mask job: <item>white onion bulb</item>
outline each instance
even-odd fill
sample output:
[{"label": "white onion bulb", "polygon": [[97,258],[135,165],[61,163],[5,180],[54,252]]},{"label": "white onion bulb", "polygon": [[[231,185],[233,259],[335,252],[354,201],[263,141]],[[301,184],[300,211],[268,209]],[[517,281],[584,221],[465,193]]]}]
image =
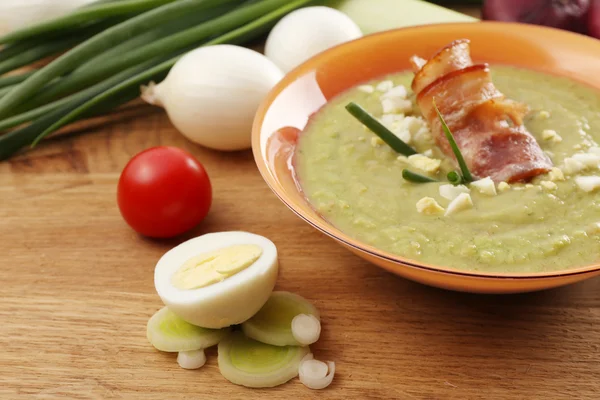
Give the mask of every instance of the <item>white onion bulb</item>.
[{"label": "white onion bulb", "polygon": [[265,47],[265,55],[282,69],[286,73],[318,53],[345,42],[360,38],[362,33],[359,27],[345,14],[332,8],[321,6],[301,8],[292,12],[280,20],[271,31],[267,39]]},{"label": "white onion bulb", "polygon": [[330,361],[324,362],[314,359],[313,353],[309,353],[302,360],[299,367],[299,378],[302,384],[311,389],[319,390],[327,387],[332,383],[335,373],[335,363]]},{"label": "white onion bulb", "polygon": [[202,367],[206,362],[206,358],[204,350],[198,350],[194,351],[179,352],[178,354],[177,361],[181,368],[188,369],[197,369]]},{"label": "white onion bulb", "polygon": [[283,76],[281,70],[272,62],[256,51],[233,45],[216,45],[197,48],[183,56],[173,67],[164,81],[156,85],[152,83],[147,87],[142,87],[142,98],[149,103],[164,107],[173,125],[186,137],[197,144],[217,150],[230,151],[247,149],[251,147],[251,130],[254,117],[260,104],[265,96]]}]

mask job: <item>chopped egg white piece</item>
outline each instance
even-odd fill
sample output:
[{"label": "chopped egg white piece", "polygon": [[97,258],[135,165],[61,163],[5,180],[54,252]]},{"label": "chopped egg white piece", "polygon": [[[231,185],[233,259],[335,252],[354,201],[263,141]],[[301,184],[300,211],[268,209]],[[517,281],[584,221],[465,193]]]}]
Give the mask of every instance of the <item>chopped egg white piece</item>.
[{"label": "chopped egg white piece", "polygon": [[506,191],[510,189],[510,185],[508,183],[504,182],[500,182],[498,185],[498,191],[502,192]]},{"label": "chopped egg white piece", "polygon": [[397,137],[403,141],[408,144],[412,141],[412,137],[410,133],[410,132],[403,130],[399,130],[397,131],[392,131],[395,135]]},{"label": "chopped egg white piece", "polygon": [[404,121],[405,118],[403,114],[384,114],[381,119],[381,121],[395,136],[399,138],[406,143],[410,143],[412,136],[410,131],[408,130]]},{"label": "chopped egg white piece", "polygon": [[392,125],[391,130],[398,136],[402,135],[406,136],[410,135],[411,139],[414,139],[423,142],[428,142],[431,138],[431,133],[429,127],[424,119],[420,117],[406,116],[398,120]]},{"label": "chopped egg white piece", "polygon": [[455,186],[451,184],[444,184],[439,187],[439,192],[442,197],[449,200],[453,200],[457,197],[462,193],[470,193],[470,189],[463,185],[459,185]]},{"label": "chopped egg white piece", "polygon": [[579,188],[587,192],[591,192],[600,188],[600,176],[579,176],[574,179]]},{"label": "chopped egg white piece", "polygon": [[558,143],[562,141],[562,137],[554,130],[544,130],[542,133],[542,137],[544,140],[551,141],[555,143]]},{"label": "chopped egg white piece", "polygon": [[591,235],[600,234],[600,222],[596,222],[592,224],[591,224],[589,228],[586,231],[586,233]]},{"label": "chopped egg white piece", "polygon": [[372,85],[361,85],[357,87],[359,88],[358,89],[363,92],[368,93],[372,93],[376,90],[375,89]]},{"label": "chopped egg white piece", "polygon": [[571,158],[581,163],[586,167],[591,168],[598,168],[600,164],[600,155],[595,154],[591,153],[576,153],[578,154],[574,154]]},{"label": "chopped egg white piece", "polygon": [[371,138],[371,145],[374,147],[378,147],[384,144],[384,142],[380,137],[376,136]]},{"label": "chopped egg white piece", "polygon": [[385,126],[396,136],[409,145],[414,139],[422,142],[427,142],[432,139],[430,131],[426,121],[422,117],[406,116],[402,113],[385,113],[378,120]]},{"label": "chopped egg white piece", "polygon": [[462,193],[458,196],[449,204],[445,213],[445,216],[451,215],[463,210],[469,209],[473,207],[473,203],[470,195],[466,193]]},{"label": "chopped egg white piece", "polygon": [[411,101],[401,97],[386,97],[381,100],[382,109],[384,113],[406,113],[412,111],[413,105]]},{"label": "chopped egg white piece", "polygon": [[493,181],[490,177],[486,177],[486,178],[475,181],[471,183],[471,186],[477,189],[480,193],[492,196],[495,196],[497,193],[495,185]]},{"label": "chopped egg white piece", "polygon": [[385,98],[389,97],[393,98],[397,97],[406,99],[407,95],[408,95],[407,90],[403,85],[399,85],[387,91],[380,97]]},{"label": "chopped egg white piece", "polygon": [[396,114],[390,113],[392,114],[383,114],[380,120],[380,122],[387,126],[390,129],[392,129],[394,125],[400,122],[402,122],[405,117],[404,114]]},{"label": "chopped egg white piece", "polygon": [[432,158],[433,154],[433,150],[431,149],[429,149],[425,151],[424,150],[423,155],[424,155],[430,158]]},{"label": "chopped egg white piece", "polygon": [[441,164],[441,160],[435,159],[430,158],[421,154],[415,154],[408,157],[409,163],[420,170],[425,171],[430,173],[437,172],[439,169]]},{"label": "chopped egg white piece", "polygon": [[550,181],[564,181],[565,179],[563,171],[559,168],[555,167],[554,166],[548,174],[548,177]]},{"label": "chopped egg white piece", "polygon": [[417,135],[425,133],[430,133],[429,127],[426,122],[422,117],[406,116],[402,121],[403,126],[413,135]]},{"label": "chopped egg white piece", "polygon": [[538,117],[541,119],[548,119],[550,117],[550,113],[547,111],[541,111],[538,113]]},{"label": "chopped egg white piece", "polygon": [[427,215],[434,215],[439,213],[444,212],[444,208],[439,205],[436,200],[430,197],[425,197],[421,199],[416,203],[416,208],[419,213]]},{"label": "chopped egg white piece", "polygon": [[600,147],[594,146],[588,149],[588,153],[593,154],[599,155],[600,157]]},{"label": "chopped egg white piece", "polygon": [[386,92],[393,88],[394,86],[393,82],[389,80],[387,80],[379,83],[376,87],[377,90],[381,92]]},{"label": "chopped egg white piece", "polygon": [[556,190],[557,188],[557,184],[552,181],[551,181],[544,180],[540,182],[540,184],[544,189],[551,190]]},{"label": "chopped egg white piece", "polygon": [[564,159],[564,163],[563,172],[567,174],[568,175],[574,174],[583,170],[587,167],[581,162],[570,157]]}]

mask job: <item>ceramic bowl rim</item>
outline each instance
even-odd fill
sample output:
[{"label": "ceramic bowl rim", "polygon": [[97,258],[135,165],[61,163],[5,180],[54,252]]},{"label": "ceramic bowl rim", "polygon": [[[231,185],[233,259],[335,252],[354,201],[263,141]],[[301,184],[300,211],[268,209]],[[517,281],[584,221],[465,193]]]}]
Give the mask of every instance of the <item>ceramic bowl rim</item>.
[{"label": "ceramic bowl rim", "polygon": [[[504,25],[508,28],[520,30],[538,30],[543,37],[544,31],[550,31],[567,36],[572,36],[574,40],[586,39],[594,42],[597,40],[583,35],[549,27],[510,22],[488,21],[472,21],[474,22],[442,23],[405,27],[370,34],[331,48],[309,59],[289,72],[269,93],[261,103],[255,117],[252,129],[252,150],[255,162],[264,181],[281,202],[300,218],[314,228],[346,246],[373,257],[390,262],[396,267],[408,267],[424,271],[465,277],[487,279],[518,280],[529,280],[559,278],[588,274],[600,271],[600,262],[580,267],[545,272],[531,273],[487,273],[478,271],[462,270],[440,265],[432,265],[393,254],[370,246],[357,239],[351,238],[324,218],[322,223],[323,227],[313,222],[304,214],[302,207],[292,204],[277,189],[271,182],[270,170],[262,154],[260,143],[261,130],[264,117],[278,94],[292,83],[297,77],[297,73],[313,63],[316,68],[322,60],[326,60],[335,53],[358,42],[372,40],[377,37],[400,34],[406,32],[425,30],[478,25],[484,29],[487,24]],[[345,236],[349,237],[349,241],[338,235],[334,231],[338,231]],[[375,251],[368,249],[372,247]]]}]

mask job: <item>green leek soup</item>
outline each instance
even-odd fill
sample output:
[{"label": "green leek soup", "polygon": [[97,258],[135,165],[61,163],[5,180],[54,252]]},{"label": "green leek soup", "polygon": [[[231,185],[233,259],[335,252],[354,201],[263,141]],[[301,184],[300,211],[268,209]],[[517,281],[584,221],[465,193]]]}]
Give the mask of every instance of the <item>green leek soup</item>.
[{"label": "green leek soup", "polygon": [[[567,79],[504,66],[492,66],[494,84],[509,98],[526,103],[531,109],[524,123],[556,166],[552,173],[537,177],[528,184],[498,184],[496,195],[483,194],[471,187],[472,207],[447,215],[440,213],[431,214],[418,211],[416,205],[423,198],[432,198],[445,210],[451,202],[440,195],[440,186],[444,185],[447,172],[456,169],[451,160],[439,151],[424,120],[419,116],[412,93],[407,93],[414,109],[384,115],[382,101],[385,92],[400,85],[410,88],[413,73],[399,73],[349,90],[336,97],[315,114],[299,138],[294,158],[295,174],[309,202],[322,216],[351,237],[382,250],[422,262],[464,270],[498,273],[531,273],[552,271],[589,265],[600,260],[600,190],[584,191],[576,182],[578,176],[600,176],[597,163],[571,165],[573,155],[598,153],[600,138],[600,94],[591,88]],[[415,165],[391,149],[350,115],[343,107],[352,100],[389,125],[403,125],[397,135],[439,164],[439,171],[433,172],[425,165]],[[439,179],[444,182],[418,184],[406,181],[401,177],[404,167]]]}]

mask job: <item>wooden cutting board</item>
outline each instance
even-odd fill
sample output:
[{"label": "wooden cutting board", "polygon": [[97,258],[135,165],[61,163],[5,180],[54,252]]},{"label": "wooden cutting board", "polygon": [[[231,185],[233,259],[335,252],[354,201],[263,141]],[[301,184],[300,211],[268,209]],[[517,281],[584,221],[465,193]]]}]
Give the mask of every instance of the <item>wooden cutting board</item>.
[{"label": "wooden cutting board", "polygon": [[[89,133],[83,136],[61,135],[30,152],[0,164],[0,399],[358,399],[600,399],[600,279],[552,291],[515,296],[480,296],[442,291],[400,279],[362,261],[301,221],[271,193],[258,173],[249,151],[229,154],[208,151],[188,142],[174,130],[162,111],[144,106],[86,124]],[[325,391],[310,391],[296,380],[271,390],[251,390],[228,383],[218,372],[215,350],[210,351],[208,365],[197,371],[180,370],[173,355],[156,352],[145,338],[146,321],[162,305],[153,288],[153,268],[160,255],[184,239],[203,233],[238,229],[250,231],[272,238],[280,250],[281,269],[277,289],[294,291],[313,301],[323,315],[323,336],[313,350],[319,359],[336,361],[337,372],[333,385]],[[122,221],[115,202],[117,180],[124,165],[135,153],[154,145],[173,145],[189,150],[206,165],[214,186],[214,206],[207,220],[183,239],[151,242],[136,235]]]}]

